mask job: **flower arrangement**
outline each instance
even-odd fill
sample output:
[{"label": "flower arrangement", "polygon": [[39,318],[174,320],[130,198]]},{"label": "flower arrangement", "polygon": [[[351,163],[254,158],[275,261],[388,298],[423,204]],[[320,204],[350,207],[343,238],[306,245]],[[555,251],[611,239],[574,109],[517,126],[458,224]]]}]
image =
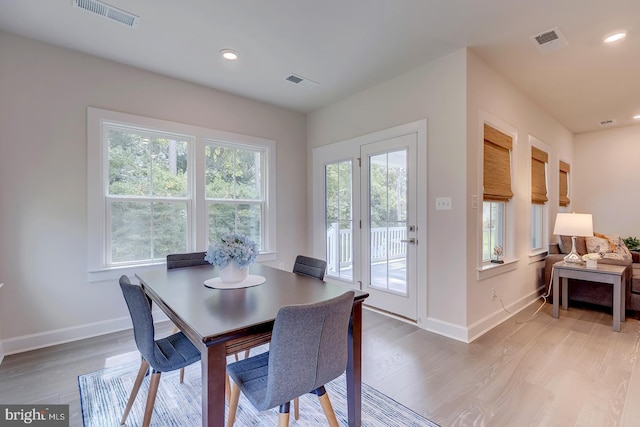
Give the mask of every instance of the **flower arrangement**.
[{"label": "flower arrangement", "polygon": [[601,259],[601,255],[598,253],[589,253],[582,255],[582,259],[585,261],[590,261]]},{"label": "flower arrangement", "polygon": [[258,247],[256,243],[248,239],[245,235],[232,233],[228,233],[221,237],[220,241],[214,245],[210,245],[205,256],[205,260],[217,267],[221,269],[228,266],[232,262],[241,268],[247,266],[255,261],[258,255]]}]

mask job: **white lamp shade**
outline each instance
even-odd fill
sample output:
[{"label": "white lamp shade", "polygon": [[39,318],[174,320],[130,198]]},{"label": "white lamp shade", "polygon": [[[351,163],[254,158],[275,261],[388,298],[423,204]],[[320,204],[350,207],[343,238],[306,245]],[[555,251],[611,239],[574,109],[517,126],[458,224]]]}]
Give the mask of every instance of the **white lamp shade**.
[{"label": "white lamp shade", "polygon": [[565,213],[558,213],[556,219],[553,235],[576,236],[580,236],[584,237],[589,236],[593,236],[593,229],[592,214]]}]

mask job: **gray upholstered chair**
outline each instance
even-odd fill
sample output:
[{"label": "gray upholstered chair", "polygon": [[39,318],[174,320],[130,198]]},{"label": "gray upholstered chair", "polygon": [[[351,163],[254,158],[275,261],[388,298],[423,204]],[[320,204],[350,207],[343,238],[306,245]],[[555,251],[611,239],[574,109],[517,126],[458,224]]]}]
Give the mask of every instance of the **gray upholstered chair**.
[{"label": "gray upholstered chair", "polygon": [[195,252],[193,253],[189,253],[171,254],[167,255],[166,259],[166,263],[167,269],[180,268],[184,267],[188,267],[209,264],[204,258],[207,252]]},{"label": "gray upholstered chair", "polygon": [[133,326],[136,345],[142,356],[142,362],[121,421],[121,425],[125,423],[143,380],[150,366],[152,370],[149,387],[146,407],[143,420],[143,427],[149,426],[153,410],[161,373],[180,369],[200,360],[200,352],[181,331],[164,338],[155,340],[155,333],[150,303],[141,286],[131,284],[128,276],[124,275],[119,278],[120,286],[131,316]]},{"label": "gray upholstered chair", "polygon": [[329,425],[337,426],[337,420],[324,386],[327,383],[338,377],[346,370],[348,355],[348,328],[355,292],[349,291],[328,301],[313,304],[285,306],[280,309],[275,320],[269,351],[228,365],[227,372],[233,381],[232,391],[227,422],[228,427],[232,426],[235,420],[240,391],[242,391],[251,403],[259,410],[265,410],[279,406],[279,426],[287,426],[289,421],[289,406],[292,399],[310,392],[318,396]]},{"label": "gray upholstered chair", "polygon": [[325,272],[327,264],[326,261],[322,260],[301,255],[298,255],[296,258],[293,269],[294,273],[300,274],[316,278],[320,280],[324,279]]},{"label": "gray upholstered chair", "polygon": [[[188,267],[210,264],[204,258],[207,252],[194,252],[192,253],[184,253],[168,254],[166,258],[166,268],[170,269]],[[184,379],[184,367],[180,371],[180,383],[182,383]],[[173,331],[174,333],[180,330],[174,325]]]}]

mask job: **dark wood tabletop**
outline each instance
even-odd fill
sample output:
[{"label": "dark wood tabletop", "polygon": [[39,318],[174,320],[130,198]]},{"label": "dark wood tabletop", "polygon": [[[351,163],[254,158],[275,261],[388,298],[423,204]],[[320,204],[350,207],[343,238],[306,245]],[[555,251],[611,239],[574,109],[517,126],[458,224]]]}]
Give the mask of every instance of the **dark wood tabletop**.
[{"label": "dark wood tabletop", "polygon": [[[249,267],[249,274],[263,276],[267,280],[262,284],[242,289],[214,289],[204,286],[204,281],[218,276],[216,269],[209,265],[143,272],[136,275],[148,295],[189,338],[202,352],[203,388],[203,426],[215,426],[224,424],[224,376],[229,343],[247,337],[270,332],[279,309],[286,305],[314,303],[335,297],[353,289],[349,286],[330,283],[255,263]],[[349,425],[360,426],[361,388],[361,304],[369,294],[355,289],[356,293],[349,334],[350,355],[347,371],[347,382],[349,406]]]}]

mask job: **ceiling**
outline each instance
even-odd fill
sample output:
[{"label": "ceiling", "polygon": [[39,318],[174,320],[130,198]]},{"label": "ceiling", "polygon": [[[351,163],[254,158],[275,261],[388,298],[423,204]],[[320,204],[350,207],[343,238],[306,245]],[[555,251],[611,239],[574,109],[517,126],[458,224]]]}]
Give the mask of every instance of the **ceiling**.
[{"label": "ceiling", "polygon": [[[73,0],[0,0],[0,30],[17,34],[306,113],[391,78],[464,47],[468,47],[574,133],[602,129],[601,120],[615,120],[618,127],[635,123],[632,117],[640,112],[640,0],[400,0],[104,0],[110,5],[138,16],[140,21],[135,29],[75,7]],[[529,37],[557,28],[569,43],[567,47],[543,54]],[[628,38],[611,45],[602,44],[603,36],[620,29],[628,30]],[[291,73],[319,83],[316,87],[304,87],[285,80]],[[222,60],[218,52],[226,47],[238,51],[241,57],[233,63]]]}]

